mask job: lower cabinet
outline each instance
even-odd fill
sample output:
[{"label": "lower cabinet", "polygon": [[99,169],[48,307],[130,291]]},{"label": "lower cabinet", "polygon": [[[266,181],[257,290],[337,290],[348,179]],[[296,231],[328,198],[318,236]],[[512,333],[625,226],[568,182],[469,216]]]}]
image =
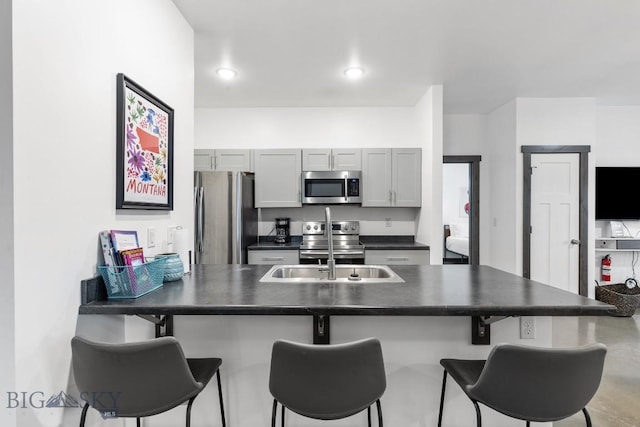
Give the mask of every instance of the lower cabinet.
[{"label": "lower cabinet", "polygon": [[269,265],[282,264],[299,264],[299,250],[248,250],[248,264],[265,264]]},{"label": "lower cabinet", "polygon": [[426,265],[430,264],[430,259],[429,250],[385,250],[365,249],[365,264],[402,265]]}]

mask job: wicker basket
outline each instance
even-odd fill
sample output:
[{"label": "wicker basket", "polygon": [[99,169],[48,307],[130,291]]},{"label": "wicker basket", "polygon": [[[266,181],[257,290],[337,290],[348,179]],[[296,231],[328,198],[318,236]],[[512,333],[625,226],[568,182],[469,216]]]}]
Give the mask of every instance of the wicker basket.
[{"label": "wicker basket", "polygon": [[620,283],[621,284],[599,285],[595,287],[595,293],[596,299],[608,304],[615,305],[617,308],[615,315],[620,316],[632,316],[640,305],[640,287],[636,286],[630,289],[624,284]]}]

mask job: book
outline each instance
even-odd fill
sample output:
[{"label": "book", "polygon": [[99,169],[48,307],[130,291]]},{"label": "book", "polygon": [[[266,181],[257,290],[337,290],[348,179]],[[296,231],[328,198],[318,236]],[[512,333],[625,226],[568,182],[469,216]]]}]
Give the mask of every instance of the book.
[{"label": "book", "polygon": [[116,272],[114,268],[119,265],[116,254],[112,245],[109,231],[101,231],[99,234],[100,243],[104,260],[104,265],[110,270],[107,274],[108,279],[105,284],[105,285],[110,287],[111,294],[114,294],[126,292],[126,284],[119,274],[115,274]]},{"label": "book", "polygon": [[133,230],[110,230],[109,234],[113,249],[115,265],[125,265],[121,255],[121,251],[138,248],[139,246],[137,231]]},{"label": "book", "polygon": [[133,295],[137,294],[138,285],[139,283],[144,283],[145,280],[149,280],[149,278],[145,268],[140,267],[144,262],[144,257],[143,248],[139,247],[121,250],[120,253],[122,260],[123,266],[126,266],[128,274],[131,294]]},{"label": "book", "polygon": [[124,250],[139,248],[140,247],[138,239],[137,231],[133,230],[110,230],[110,236],[112,245],[115,251],[118,252]]},{"label": "book", "polygon": [[109,266],[113,266],[117,265],[114,256],[114,249],[111,242],[110,235],[110,231],[101,231],[99,233],[100,243],[104,259],[104,265]]},{"label": "book", "polygon": [[130,266],[136,266],[140,265],[144,263],[144,259],[143,248],[139,247],[120,251],[123,261],[123,265]]}]

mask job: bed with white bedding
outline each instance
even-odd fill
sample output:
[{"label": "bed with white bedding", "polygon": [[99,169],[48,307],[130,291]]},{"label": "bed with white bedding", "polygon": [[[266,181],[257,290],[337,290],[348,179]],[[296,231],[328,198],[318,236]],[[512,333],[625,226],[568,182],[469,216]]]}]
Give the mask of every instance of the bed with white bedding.
[{"label": "bed with white bedding", "polygon": [[468,263],[469,249],[469,236],[468,223],[464,224],[448,224],[444,226],[444,244],[445,254],[444,259],[460,263]]}]

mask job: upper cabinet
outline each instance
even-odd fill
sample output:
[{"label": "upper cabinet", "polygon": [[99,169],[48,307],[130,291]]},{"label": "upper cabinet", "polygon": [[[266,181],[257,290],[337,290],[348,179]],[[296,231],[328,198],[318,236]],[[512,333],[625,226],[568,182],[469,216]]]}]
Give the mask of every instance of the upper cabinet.
[{"label": "upper cabinet", "polygon": [[362,149],[346,149],[302,149],[302,170],[307,171],[352,170],[362,170]]},{"label": "upper cabinet", "polygon": [[368,148],[362,149],[363,193],[362,207],[421,207],[421,148]]},{"label": "upper cabinet", "polygon": [[301,175],[301,149],[270,149],[268,150],[254,150],[255,182],[255,208],[284,207],[301,207]]},{"label": "upper cabinet", "polygon": [[253,171],[251,150],[247,149],[194,149],[194,171],[209,171],[213,170],[224,171]]}]

